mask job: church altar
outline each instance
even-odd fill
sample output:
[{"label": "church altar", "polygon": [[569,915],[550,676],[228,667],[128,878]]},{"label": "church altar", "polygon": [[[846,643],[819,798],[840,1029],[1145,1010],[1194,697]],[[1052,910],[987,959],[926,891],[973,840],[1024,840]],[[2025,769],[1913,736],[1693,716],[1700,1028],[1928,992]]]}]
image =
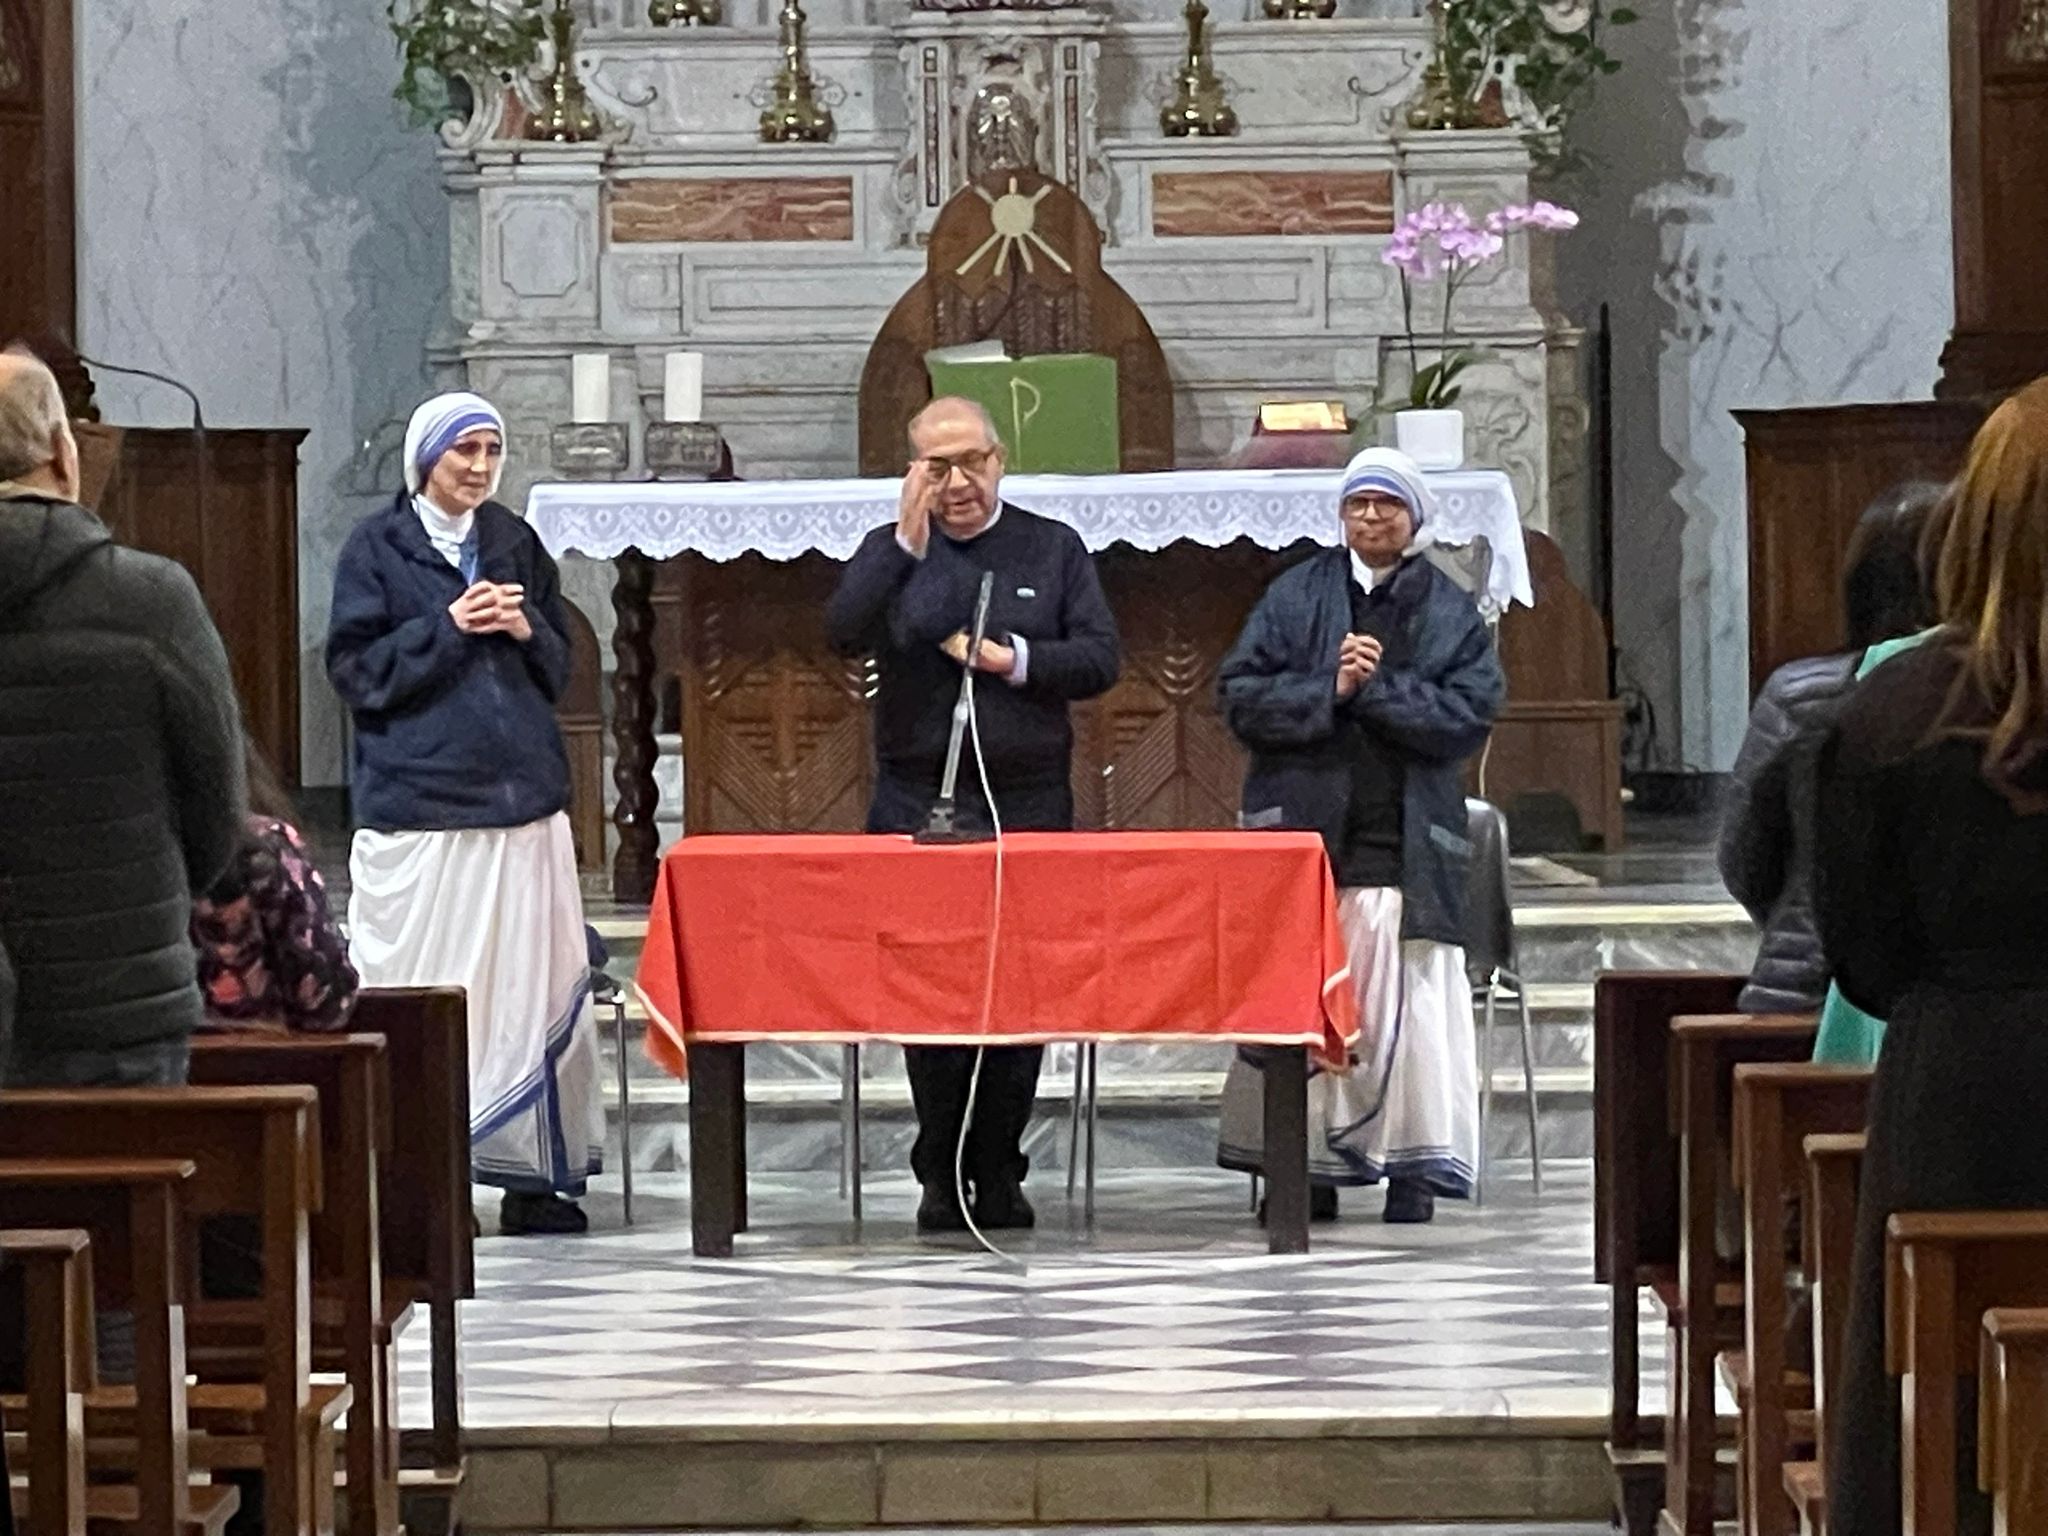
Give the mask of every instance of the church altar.
[{"label": "church altar", "polygon": [[[895,518],[900,480],[535,485],[526,514],[549,551],[611,558],[617,566],[613,728],[619,843],[612,872],[615,896],[646,901],[657,873],[655,694],[665,672],[678,675],[681,711],[685,833],[859,830],[872,777],[868,663],[835,657],[824,639],[822,613],[843,562],[869,530]],[[1270,577],[1311,545],[1335,542],[1338,472],[1230,470],[1134,475],[1005,477],[1004,500],[1073,525],[1091,548],[1124,640],[1124,676],[1107,696],[1076,707],[1075,802],[1082,827],[1184,829],[1234,826],[1245,760],[1216,711],[1214,671]],[[1496,613],[1537,598],[1512,481],[1498,470],[1431,473],[1440,508],[1425,533],[1432,544],[1455,548],[1484,540],[1490,557],[1481,605]],[[671,631],[657,644],[655,561],[681,576]]]},{"label": "church altar", "polygon": [[[1175,467],[1222,463],[1268,398],[1385,399],[1404,390],[1408,371],[1397,274],[1381,260],[1388,235],[1406,211],[1443,198],[1482,208],[1529,201],[1529,155],[1518,131],[1409,132],[1405,119],[1426,59],[1430,24],[1419,19],[1272,20],[1255,5],[1213,7],[1212,53],[1243,127],[1230,139],[1164,139],[1158,113],[1186,40],[1178,0],[1117,0],[1044,9],[924,10],[905,0],[808,0],[810,61],[838,129],[831,143],[763,144],[758,135],[762,92],[778,58],[772,6],[735,0],[722,26],[658,28],[643,0],[577,0],[576,68],[607,128],[602,141],[557,145],[523,138],[537,87],[484,81],[474,114],[445,130],[440,162],[450,207],[452,334],[436,360],[501,406],[510,426],[506,498],[514,506],[546,471],[550,429],[570,418],[572,353],[609,355],[612,411],[634,441],[660,415],[664,353],[683,348],[703,354],[705,415],[723,430],[740,474],[751,479],[832,478],[858,463],[856,385],[885,317],[924,272],[924,246],[940,211],[986,161],[990,103],[1002,104],[1006,147],[1079,194],[1103,234],[1103,268],[1143,310],[1170,369]],[[1519,242],[1461,289],[1455,341],[1483,349],[1464,381],[1469,459],[1504,471],[1528,525],[1542,531],[1581,495],[1584,420],[1575,335],[1550,313],[1543,260]],[[570,594],[603,623],[602,590],[589,570],[570,572]]]},{"label": "church altar", "polygon": [[[692,483],[541,483],[530,490],[526,516],[550,552],[613,559],[631,549],[661,561],[690,552],[721,563],[751,553],[786,561],[814,551],[837,560],[850,558],[867,531],[897,517],[900,480],[868,478],[812,481]],[[1334,544],[1340,472],[1315,470],[1208,470],[1097,476],[1010,475],[1001,482],[1005,501],[1073,526],[1093,553],[1121,544],[1152,553],[1184,540],[1215,549],[1243,538],[1267,550],[1283,550],[1305,540]],[[1496,615],[1511,603],[1534,604],[1514,484],[1497,469],[1427,473],[1439,505],[1425,532],[1432,544],[1458,548],[1484,537],[1492,558],[1482,605]]]}]

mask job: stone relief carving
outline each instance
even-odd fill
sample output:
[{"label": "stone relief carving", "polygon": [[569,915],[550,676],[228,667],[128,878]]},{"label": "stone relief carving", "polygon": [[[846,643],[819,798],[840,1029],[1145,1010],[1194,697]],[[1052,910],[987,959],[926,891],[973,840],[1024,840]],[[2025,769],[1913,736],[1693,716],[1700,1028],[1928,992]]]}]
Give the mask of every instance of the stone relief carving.
[{"label": "stone relief carving", "polygon": [[2020,0],[2011,34],[2006,43],[2007,58],[2013,63],[2023,65],[2048,64],[2048,0]]},{"label": "stone relief carving", "polygon": [[1361,121],[1383,133],[1391,132],[1407,106],[1427,59],[1427,49],[1418,44],[1395,50],[1383,50],[1364,54],[1357,73],[1347,81],[1347,88],[1357,100]]},{"label": "stone relief carving", "polygon": [[978,179],[989,172],[1038,168],[1038,113],[1012,82],[991,82],[983,85],[976,93],[968,131],[968,164],[970,177]]}]

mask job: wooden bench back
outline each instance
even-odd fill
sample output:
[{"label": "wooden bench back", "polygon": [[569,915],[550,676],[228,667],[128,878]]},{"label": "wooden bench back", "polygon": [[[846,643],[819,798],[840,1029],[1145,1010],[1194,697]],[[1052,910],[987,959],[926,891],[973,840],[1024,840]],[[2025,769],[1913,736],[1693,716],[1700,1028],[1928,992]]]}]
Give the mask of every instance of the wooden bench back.
[{"label": "wooden bench back", "polygon": [[[90,1157],[113,1145],[139,1156],[179,1156],[190,1160],[195,1171],[186,1188],[188,1221],[215,1216],[254,1217],[261,1233],[265,1491],[263,1528],[277,1536],[311,1530],[315,1519],[310,1467],[299,1425],[309,1406],[312,1326],[309,1222],[321,1196],[316,1092],[305,1086],[87,1090],[19,1090],[0,1092],[0,1157]],[[186,1247],[194,1265],[201,1245],[196,1229]],[[193,1331],[203,1325],[203,1306],[194,1304]]]},{"label": "wooden bench back", "polygon": [[1805,1141],[1812,1135],[1859,1131],[1866,1122],[1873,1073],[1867,1068],[1799,1063],[1739,1064],[1734,1071],[1735,1183],[1742,1193],[1745,1264],[1744,1307],[1745,1349],[1751,1384],[1744,1422],[1745,1528],[1755,1536],[1789,1536],[1796,1514],[1784,1497],[1783,1467],[1788,1455],[1789,1415],[1786,1394],[1789,1313],[1785,1232],[1785,1210],[1804,1191]]},{"label": "wooden bench back", "polygon": [[1979,1364],[1984,1316],[1995,1308],[2048,1306],[2048,1211],[1949,1211],[1895,1213],[1887,1227],[1887,1369],[1903,1378],[1903,1500],[1906,1528],[1919,1536],[1952,1536],[1957,1522],[1958,1387]]},{"label": "wooden bench back", "polygon": [[1856,1214],[1867,1139],[1863,1133],[1807,1136],[1804,1145],[1807,1179],[1802,1224],[1802,1255],[1811,1293],[1814,1324],[1814,1389],[1817,1427],[1816,1460],[1824,1474],[1828,1454],[1827,1417],[1831,1404],[1840,1402],[1853,1283]]},{"label": "wooden bench back", "polygon": [[[190,1508],[183,1321],[186,1209],[184,1197],[196,1171],[191,1160],[175,1158],[0,1159],[0,1228],[69,1227],[86,1231],[97,1249],[92,1275],[100,1301],[134,1316],[134,1386],[136,1413],[137,1536],[185,1536],[184,1525]],[[96,1354],[88,1342],[81,1379],[85,1389],[95,1384]]]},{"label": "wooden bench back", "polygon": [[310,1226],[312,1265],[316,1281],[378,1275],[378,1175],[392,1140],[384,1040],[375,1034],[319,1035],[234,1032],[193,1037],[189,1081],[196,1087],[312,1087],[316,1096],[322,1184],[319,1204]]},{"label": "wooden bench back", "polygon": [[2048,1530],[2048,1310],[1992,1309],[1985,1318],[1980,1375],[1980,1484],[1993,1500],[1994,1536],[2019,1536]]},{"label": "wooden bench back", "polygon": [[1595,1274],[1610,1290],[1610,1441],[1616,1450],[1637,1450],[1646,1436],[1640,1413],[1639,1287],[1655,1273],[1675,1276],[1678,1256],[1678,1151],[1670,1129],[1669,1023],[1678,1014],[1733,1008],[1746,977],[1702,972],[1608,972],[1596,978],[1594,1019],[1595,1215]]},{"label": "wooden bench back", "polygon": [[[86,1476],[83,1395],[90,1387],[94,1339],[89,1235],[81,1229],[0,1230],[0,1264],[20,1273],[23,1296],[21,1314],[28,1345],[23,1380],[27,1401],[25,1420],[27,1495],[25,1536],[86,1536]],[[0,1480],[0,1498],[9,1492]]]},{"label": "wooden bench back", "polygon": [[461,988],[367,989],[358,998],[351,1026],[383,1036],[391,1096],[391,1150],[383,1165],[382,1256],[387,1283],[407,1288],[416,1300],[442,1303],[475,1296],[471,1186],[467,1002]]}]

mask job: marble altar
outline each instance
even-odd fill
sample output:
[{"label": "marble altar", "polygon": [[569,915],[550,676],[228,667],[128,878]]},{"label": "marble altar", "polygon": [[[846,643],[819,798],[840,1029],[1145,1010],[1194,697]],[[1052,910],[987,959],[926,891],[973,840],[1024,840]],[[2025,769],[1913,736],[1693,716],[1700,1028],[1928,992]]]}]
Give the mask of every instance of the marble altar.
[{"label": "marble altar", "polygon": [[[530,97],[486,81],[475,116],[447,130],[440,160],[450,204],[454,343],[442,356],[506,411],[512,430],[512,504],[545,472],[547,429],[568,416],[571,352],[610,352],[615,414],[636,428],[658,413],[664,352],[684,347],[704,353],[706,401],[748,479],[844,475],[855,463],[856,384],[866,352],[890,307],[923,271],[920,242],[940,207],[977,167],[976,103],[998,91],[1041,169],[1077,189],[1105,232],[1105,268],[1143,307],[1170,362],[1181,465],[1219,463],[1267,397],[1306,393],[1364,402],[1403,383],[1398,284],[1380,258],[1386,233],[1406,208],[1441,197],[1488,205],[1527,199],[1529,159],[1517,133],[1405,133],[1403,115],[1426,54],[1426,22],[1365,17],[1305,23],[1233,18],[1222,5],[1212,47],[1244,126],[1232,141],[1166,141],[1156,115],[1181,36],[1175,7],[1150,1],[962,14],[913,9],[907,0],[814,0],[810,59],[840,128],[830,145],[762,145],[755,130],[775,44],[761,6],[729,6],[730,26],[653,28],[639,0],[587,0],[576,62],[613,130],[602,144],[532,144],[519,137]],[[1572,367],[1576,338],[1549,316],[1525,245],[1461,297],[1459,338],[1487,349],[1466,390],[1471,458],[1505,470],[1531,527],[1549,527],[1555,484],[1574,473],[1582,413]]]}]

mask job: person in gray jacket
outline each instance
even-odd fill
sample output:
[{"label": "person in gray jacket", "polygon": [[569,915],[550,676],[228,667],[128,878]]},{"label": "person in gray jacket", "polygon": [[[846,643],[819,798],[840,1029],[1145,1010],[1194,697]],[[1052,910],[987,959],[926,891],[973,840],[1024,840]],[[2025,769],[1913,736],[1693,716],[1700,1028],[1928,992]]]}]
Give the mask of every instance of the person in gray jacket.
[{"label": "person in gray jacket", "polygon": [[1724,884],[1762,929],[1758,952],[1738,1006],[1749,1012],[1810,1012],[1821,1007],[1831,978],[1815,925],[1812,894],[1818,753],[1853,689],[1865,652],[1882,642],[1923,631],[1934,619],[1920,554],[1921,533],[1947,487],[1935,482],[1909,481],[1895,486],[1870,505],[1860,517],[1845,558],[1844,595],[1848,650],[1789,662],[1772,673],[1758,695],[1734,769],[1719,842],[1718,861]]},{"label": "person in gray jacket", "polygon": [[0,1049],[0,1086],[141,1086],[185,1081],[188,1038],[203,1016],[189,927],[191,898],[225,871],[242,835],[245,801],[239,714],[224,646],[190,574],[171,560],[116,546],[104,524],[81,506],[78,451],[53,374],[30,354],[0,352],[0,952],[0,975],[12,975],[11,1043]]}]

